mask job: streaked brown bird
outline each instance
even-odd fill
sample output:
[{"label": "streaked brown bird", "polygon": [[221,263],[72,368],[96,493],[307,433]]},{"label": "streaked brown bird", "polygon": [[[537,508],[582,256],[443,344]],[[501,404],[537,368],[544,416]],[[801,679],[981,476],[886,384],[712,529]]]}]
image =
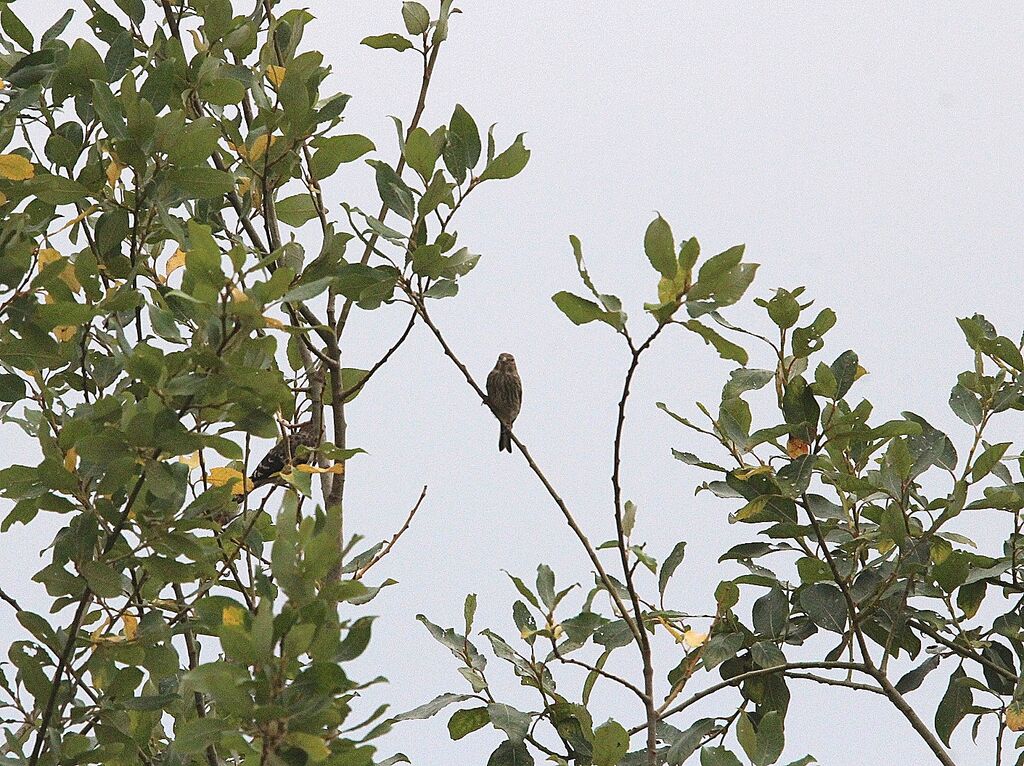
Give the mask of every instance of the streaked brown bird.
[{"label": "streaked brown bird", "polygon": [[308,465],[313,459],[313,452],[320,444],[320,428],[318,423],[311,419],[295,427],[287,438],[282,438],[267,453],[250,476],[253,489],[275,480],[275,476],[288,465]]},{"label": "streaked brown bird", "polygon": [[513,355],[507,353],[501,353],[493,370],[489,373],[486,385],[488,404],[500,423],[499,444],[499,451],[513,452],[511,439],[512,427],[520,411],[522,395],[522,386]]}]

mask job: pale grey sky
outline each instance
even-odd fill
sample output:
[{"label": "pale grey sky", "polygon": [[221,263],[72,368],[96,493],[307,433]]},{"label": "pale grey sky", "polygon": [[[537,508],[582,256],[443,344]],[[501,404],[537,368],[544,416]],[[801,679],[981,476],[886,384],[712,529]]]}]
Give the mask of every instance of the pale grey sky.
[{"label": "pale grey sky", "polygon": [[[1024,7],[1016,3],[917,3],[515,2],[464,1],[438,65],[424,124],[432,129],[460,101],[483,127],[496,121],[499,145],[525,130],[533,158],[521,177],[475,191],[462,217],[460,240],[484,256],[456,300],[436,304],[434,316],[464,360],[482,379],[500,350],[515,353],[524,382],[524,406],[516,429],[596,542],[611,536],[610,442],[625,353],[607,326],[572,326],[549,301],[555,291],[579,287],[566,236],[579,234],[598,288],[621,295],[635,321],[654,292],[653,274],[642,253],[643,230],[657,209],[680,236],[697,235],[707,253],[745,241],[749,259],[763,264],[751,295],[765,295],[771,287],[807,285],[809,296],[836,309],[840,324],[826,337],[832,356],[853,347],[871,374],[858,385],[882,418],[910,408],[963,439],[964,431],[945,406],[956,373],[971,363],[954,318],[980,310],[1011,338],[1019,332],[1024,165],[1019,138],[1024,110]],[[425,332],[419,331],[350,409],[349,442],[371,452],[349,463],[347,525],[372,539],[391,536],[426,483],[430,492],[413,526],[376,574],[401,580],[370,605],[381,616],[356,676],[389,675],[391,684],[367,692],[367,711],[380,699],[404,710],[447,690],[466,690],[452,659],[413,619],[419,611],[445,626],[460,624],[464,594],[479,593],[478,625],[515,637],[509,607],[516,596],[501,568],[531,578],[538,562],[550,563],[562,581],[590,583],[588,563],[555,509],[519,457],[496,453],[496,426]],[[705,611],[718,580],[742,573],[736,564],[716,565],[717,556],[749,531],[728,526],[729,503],[692,492],[704,475],[671,459],[669,447],[710,451],[653,407],[661,399],[680,412],[692,412],[695,399],[716,403],[728,367],[694,336],[667,333],[637,378],[625,448],[624,493],[641,507],[636,531],[661,558],[681,536],[691,541],[670,597],[681,610]],[[386,158],[396,155],[391,113],[409,119],[419,78],[415,53],[376,52],[356,44],[364,36],[400,29],[399,2],[307,0],[315,16],[305,42],[321,49],[335,70],[328,87],[353,94],[345,130],[371,135]],[[872,698],[794,680],[784,763],[811,752],[824,764],[927,763],[931,756],[898,712]],[[417,763],[484,763],[501,736],[487,729],[451,744],[441,717],[403,725],[381,742],[385,754],[401,749]],[[398,308],[356,317],[347,364],[365,367],[406,321]],[[6,588],[31,603],[43,592],[23,578],[43,531],[11,531],[1,571]],[[351,166],[324,189],[328,198],[374,207],[371,173]],[[633,701],[599,684],[596,720],[612,715],[628,726],[641,718]],[[983,727],[984,749],[973,749],[966,724],[953,740],[958,764],[990,764],[992,729]],[[536,702],[492,659],[492,671],[510,703],[532,709]],[[910,696],[930,722],[948,670]],[[19,2],[38,31],[62,13],[64,4]],[[676,662],[664,654],[661,675]],[[732,317],[756,316],[744,307]]]}]

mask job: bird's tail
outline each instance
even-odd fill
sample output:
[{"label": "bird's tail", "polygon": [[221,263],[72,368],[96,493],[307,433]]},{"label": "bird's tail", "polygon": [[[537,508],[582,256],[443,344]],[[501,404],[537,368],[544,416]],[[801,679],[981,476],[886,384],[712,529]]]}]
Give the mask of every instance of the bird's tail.
[{"label": "bird's tail", "polygon": [[511,431],[508,427],[502,424],[500,429],[499,438],[499,451],[506,451],[512,453]]}]

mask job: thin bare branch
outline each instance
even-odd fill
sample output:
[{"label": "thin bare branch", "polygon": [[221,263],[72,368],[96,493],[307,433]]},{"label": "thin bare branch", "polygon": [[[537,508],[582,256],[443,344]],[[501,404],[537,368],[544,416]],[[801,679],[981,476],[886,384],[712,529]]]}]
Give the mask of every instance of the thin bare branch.
[{"label": "thin bare branch", "polygon": [[422,490],[417,501],[406,518],[402,526],[393,536],[383,549],[364,566],[355,573],[352,579],[359,580],[365,575],[367,571],[387,555],[409,527],[413,519],[424,500],[427,492],[427,486],[425,485]]}]

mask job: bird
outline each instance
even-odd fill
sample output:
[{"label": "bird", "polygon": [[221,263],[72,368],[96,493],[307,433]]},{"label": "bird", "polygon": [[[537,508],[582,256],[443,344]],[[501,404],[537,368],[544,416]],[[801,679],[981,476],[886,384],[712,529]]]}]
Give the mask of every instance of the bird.
[{"label": "bird", "polygon": [[500,424],[499,441],[498,450],[512,452],[511,432],[513,424],[520,412],[522,395],[522,386],[513,355],[507,353],[500,353],[495,366],[488,376],[486,385],[487,393],[487,402]]},{"label": "bird", "polygon": [[266,454],[250,476],[250,484],[253,489],[273,481],[276,475],[288,465],[308,465],[313,458],[313,454],[320,443],[320,425],[313,418],[299,425],[285,438],[281,438]]}]

